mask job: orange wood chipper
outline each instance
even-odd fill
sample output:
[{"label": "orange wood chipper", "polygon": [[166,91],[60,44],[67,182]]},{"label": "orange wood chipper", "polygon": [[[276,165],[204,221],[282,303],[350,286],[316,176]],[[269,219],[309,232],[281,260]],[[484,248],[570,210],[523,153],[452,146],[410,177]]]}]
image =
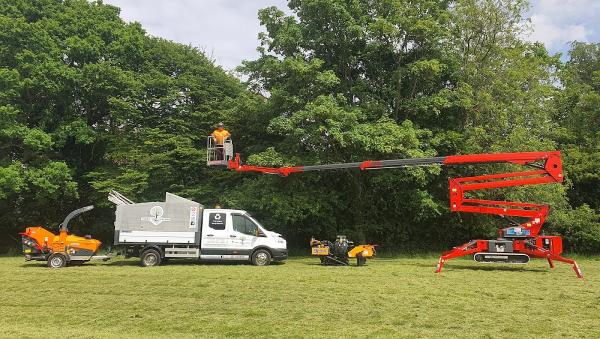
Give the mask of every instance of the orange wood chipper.
[{"label": "orange wood chipper", "polygon": [[68,224],[73,218],[82,213],[92,210],[94,206],[87,206],[82,208],[72,211],[64,220],[60,226],[59,233],[60,234],[56,235],[42,227],[27,227],[25,232],[21,233],[23,250],[26,260],[47,261],[47,266],[53,268],[60,268],[70,264],[77,264],[89,261],[95,259],[108,260],[112,257],[106,255],[100,256],[96,254],[101,245],[101,242],[88,236],[83,237],[72,235],[68,233]]}]

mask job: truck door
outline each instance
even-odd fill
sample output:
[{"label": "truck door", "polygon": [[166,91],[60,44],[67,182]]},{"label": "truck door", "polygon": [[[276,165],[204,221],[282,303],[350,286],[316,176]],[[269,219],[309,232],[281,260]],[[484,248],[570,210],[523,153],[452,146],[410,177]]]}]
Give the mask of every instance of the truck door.
[{"label": "truck door", "polygon": [[251,251],[255,246],[260,231],[255,223],[245,215],[241,214],[232,214],[232,221],[233,231],[230,236],[232,249],[233,247],[241,254],[248,255],[249,257]]},{"label": "truck door", "polygon": [[[208,210],[203,220],[202,230],[201,251],[201,258],[206,259],[224,259],[227,255],[231,254],[229,237],[230,233],[227,219],[232,216],[224,210]],[[231,222],[229,219],[229,225]]]}]

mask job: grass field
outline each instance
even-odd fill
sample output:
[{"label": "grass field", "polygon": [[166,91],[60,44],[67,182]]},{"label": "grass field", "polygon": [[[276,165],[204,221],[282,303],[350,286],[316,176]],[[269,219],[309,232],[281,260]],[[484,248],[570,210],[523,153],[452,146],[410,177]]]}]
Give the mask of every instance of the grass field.
[{"label": "grass field", "polygon": [[576,337],[600,338],[600,258],[578,259],[587,279],[577,279],[570,266],[557,263],[557,268],[551,271],[543,260],[534,260],[526,266],[483,265],[466,260],[449,261],[442,275],[432,273],[436,258],[381,258],[373,260],[365,267],[325,267],[318,265],[316,258],[292,258],[283,264],[260,267],[245,265],[223,265],[176,262],[156,268],[140,268],[134,259],[94,263],[57,270],[46,269],[40,262],[26,262],[20,257],[0,258],[0,338],[47,337],[74,337],[85,338],[108,337],[292,337],[471,337],[477,338]]}]

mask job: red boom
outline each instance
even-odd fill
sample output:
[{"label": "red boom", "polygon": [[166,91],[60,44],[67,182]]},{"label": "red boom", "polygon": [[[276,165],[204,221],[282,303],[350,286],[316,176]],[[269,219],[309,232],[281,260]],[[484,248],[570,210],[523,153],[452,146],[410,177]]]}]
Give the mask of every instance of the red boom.
[{"label": "red boom", "polygon": [[486,200],[465,198],[465,192],[487,189],[538,184],[563,182],[562,163],[559,150],[551,152],[531,152],[461,155],[441,157],[354,162],[322,165],[285,167],[267,167],[242,165],[239,154],[228,162],[228,168],[240,172],[255,172],[285,176],[293,173],[354,168],[362,170],[415,166],[476,164],[487,163],[510,163],[534,167],[534,170],[449,179],[450,199],[450,211],[498,215],[504,217],[517,217],[526,218],[526,221],[519,224],[511,220],[514,226],[499,230],[500,238],[493,240],[474,240],[454,248],[440,257],[436,270],[439,274],[446,260],[458,257],[473,254],[475,260],[486,262],[499,262],[522,263],[529,261],[529,256],[547,259],[551,267],[554,268],[553,259],[571,264],[578,277],[582,278],[581,270],[575,261],[562,257],[562,239],[557,236],[540,236],[539,233],[549,211],[549,206],[529,203]]}]

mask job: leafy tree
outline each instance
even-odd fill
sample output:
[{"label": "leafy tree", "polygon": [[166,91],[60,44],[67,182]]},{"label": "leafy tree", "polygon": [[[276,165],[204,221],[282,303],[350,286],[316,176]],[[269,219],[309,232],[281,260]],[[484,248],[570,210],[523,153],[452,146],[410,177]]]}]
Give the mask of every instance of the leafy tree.
[{"label": "leafy tree", "polygon": [[570,195],[573,202],[577,205],[586,203],[597,210],[600,209],[600,199],[597,193],[600,189],[600,133],[598,129],[600,125],[600,44],[590,44],[574,42],[570,53],[570,59],[560,72],[560,80],[564,87],[556,101],[557,106],[555,119],[562,127],[558,136],[559,141],[566,152],[567,158],[567,169],[572,177],[574,185]]},{"label": "leafy tree", "polygon": [[567,193],[575,209],[562,216],[559,225],[561,232],[565,234],[570,246],[577,251],[597,253],[600,249],[600,201],[598,194],[600,187],[600,133],[597,128],[600,124],[600,45],[596,43],[586,43],[574,42],[569,53],[570,59],[561,69],[559,75],[563,90],[554,98],[555,107],[554,119],[560,126],[556,133],[556,139],[565,155],[565,170],[572,184]]},{"label": "leafy tree", "polygon": [[[70,209],[93,203],[101,208],[87,215],[85,232],[109,241],[112,237],[113,207],[106,202],[106,192],[110,189],[117,189],[139,200],[160,199],[166,190],[210,203],[219,201],[218,173],[205,168],[205,154],[201,149],[212,126],[220,120],[236,121],[239,110],[246,115],[260,103],[260,99],[245,92],[239,81],[216,66],[198,50],[158,38],[149,37],[138,23],[125,24],[119,17],[119,9],[99,2],[41,0],[36,2],[7,0],[0,2],[0,226],[9,237],[2,237],[2,246],[14,243],[17,233],[26,225],[43,225],[54,227]],[[237,121],[234,129],[244,122]]]},{"label": "leafy tree", "polygon": [[[265,132],[278,138],[277,145],[252,156],[250,160],[264,165],[283,164],[310,164],[355,161],[371,158],[429,156],[435,153],[430,143],[431,131],[416,125],[410,118],[426,110],[423,106],[434,105],[449,76],[442,40],[447,35],[443,29],[448,17],[447,2],[432,1],[404,2],[383,1],[379,2],[317,0],[313,1],[290,1],[289,6],[295,16],[287,16],[277,8],[272,7],[259,11],[259,17],[267,32],[261,35],[260,59],[246,62],[239,69],[248,76],[251,89],[269,94],[265,108],[271,117]],[[340,232],[348,233],[359,241],[365,238],[376,239],[391,245],[410,240],[409,233],[417,233],[414,228],[430,218],[439,216],[439,205],[424,188],[440,170],[436,168],[416,168],[390,173],[363,174],[354,172],[309,174],[302,178],[270,179],[266,195],[275,196],[260,207],[273,212],[273,205],[291,197],[306,197],[306,208],[299,218],[288,219],[287,209],[279,209],[282,219],[287,220],[299,231],[298,236],[305,240],[312,235],[333,236]],[[414,206],[418,214],[404,213],[404,206]],[[294,183],[299,179],[312,183],[300,186]],[[429,81],[421,82],[425,76]]]}]

